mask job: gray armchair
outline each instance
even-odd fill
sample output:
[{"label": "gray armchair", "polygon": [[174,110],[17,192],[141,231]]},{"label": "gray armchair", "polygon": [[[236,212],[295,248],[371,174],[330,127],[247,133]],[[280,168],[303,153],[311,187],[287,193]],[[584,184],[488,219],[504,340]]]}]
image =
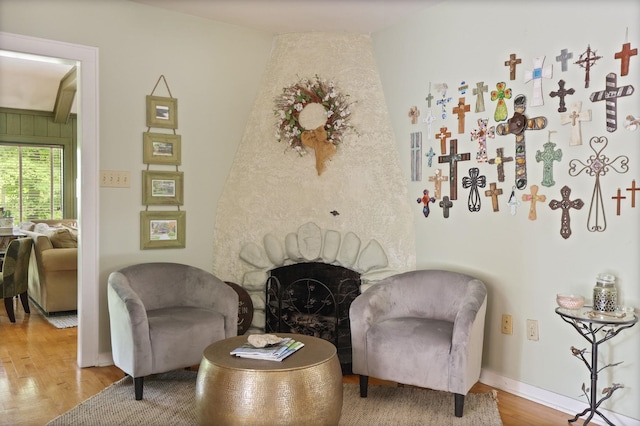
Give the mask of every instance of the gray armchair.
[{"label": "gray armchair", "polygon": [[237,335],[238,311],[238,294],[228,285],[210,273],[196,267],[174,263],[145,263],[126,267],[109,275],[108,282],[108,302],[111,332],[112,355],[115,365],[134,378],[135,400],[141,400],[143,393],[143,380],[145,376],[197,365],[201,362],[204,349],[211,343]]},{"label": "gray armchair", "polygon": [[487,291],[483,282],[473,277],[455,272],[439,270],[421,270],[399,274],[388,278],[366,290],[353,301],[350,307],[350,316],[353,360],[352,371],[360,376],[360,397],[367,397],[368,376],[400,383],[454,393],[454,412],[457,417],[462,417],[465,396],[480,377],[486,307]]}]

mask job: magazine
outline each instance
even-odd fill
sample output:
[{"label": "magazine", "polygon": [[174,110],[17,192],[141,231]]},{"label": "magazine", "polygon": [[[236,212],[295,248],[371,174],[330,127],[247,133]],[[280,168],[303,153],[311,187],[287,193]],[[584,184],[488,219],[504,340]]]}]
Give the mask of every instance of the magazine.
[{"label": "magazine", "polygon": [[231,355],[244,358],[259,359],[277,361],[281,361],[304,346],[302,342],[293,339],[288,337],[289,338],[283,338],[279,343],[260,348],[255,347],[249,343],[246,343],[235,349],[230,352]]}]

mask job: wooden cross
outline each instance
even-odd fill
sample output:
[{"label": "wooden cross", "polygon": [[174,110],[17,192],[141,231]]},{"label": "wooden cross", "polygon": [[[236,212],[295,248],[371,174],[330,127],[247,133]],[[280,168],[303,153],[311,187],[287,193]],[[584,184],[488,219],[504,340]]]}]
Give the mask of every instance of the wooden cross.
[{"label": "wooden cross", "polygon": [[477,113],[486,111],[485,110],[484,97],[483,93],[488,91],[488,86],[484,85],[484,81],[476,83],[476,88],[473,88],[472,94],[476,96],[476,100],[475,111]]},{"label": "wooden cross", "polygon": [[466,161],[470,160],[470,153],[465,153],[459,154],[457,151],[457,139],[450,139],[450,147],[449,154],[441,156],[440,155],[438,159],[439,163],[449,163],[450,170],[449,174],[450,192],[450,200],[457,200],[457,161]]},{"label": "wooden cross", "polygon": [[562,200],[553,200],[549,203],[549,207],[553,210],[562,209],[560,234],[564,239],[568,239],[572,233],[570,225],[570,209],[572,208],[580,210],[584,204],[582,199],[570,200],[571,189],[565,185],[561,189]]},{"label": "wooden cross", "polygon": [[422,132],[412,132],[410,136],[411,138],[411,181],[418,181],[422,180]]},{"label": "wooden cross", "polygon": [[497,187],[497,183],[493,182],[490,185],[490,189],[486,190],[485,191],[485,195],[492,198],[492,205],[494,213],[499,211],[498,196],[502,194],[503,193],[502,189],[498,188]]},{"label": "wooden cross", "polygon": [[460,97],[459,101],[457,106],[453,108],[452,112],[458,116],[457,121],[458,119],[458,134],[463,134],[465,131],[465,118],[466,112],[470,112],[470,105],[465,103],[465,97]]},{"label": "wooden cross", "polygon": [[469,177],[463,177],[462,182],[463,189],[470,188],[470,191],[468,199],[468,208],[470,212],[476,212],[480,211],[481,205],[481,200],[478,188],[484,188],[486,185],[486,176],[479,174],[479,169],[474,167],[469,169]]},{"label": "wooden cross", "polygon": [[504,157],[504,151],[503,147],[495,149],[497,154],[495,158],[488,160],[489,164],[496,165],[497,167],[498,181],[503,183],[505,179],[504,168],[504,163],[513,161],[513,157]]},{"label": "wooden cross", "polygon": [[506,87],[506,82],[500,82],[496,84],[496,90],[491,92],[491,101],[497,101],[496,109],[494,113],[494,120],[497,122],[504,121],[508,117],[508,113],[505,101],[504,99],[510,99],[512,94],[511,89]]},{"label": "wooden cross", "polygon": [[431,102],[433,98],[433,96],[431,93],[431,81],[429,84],[429,91],[427,96],[425,99],[427,102],[429,108],[431,108]]},{"label": "wooden cross", "polygon": [[624,76],[628,75],[630,57],[638,54],[638,48],[630,49],[630,43],[624,43],[622,49],[620,52],[615,53],[614,58],[621,60],[621,71],[620,76]]},{"label": "wooden cross", "polygon": [[640,189],[640,187],[636,187],[636,183],[635,178],[632,182],[632,183],[631,187],[627,188],[626,189],[626,190],[631,192],[631,207],[634,208],[635,208],[635,199],[636,199],[635,195],[635,191],[639,191]]},{"label": "wooden cross", "polygon": [[441,184],[442,182],[447,180],[448,178],[447,176],[443,176],[442,173],[442,169],[437,169],[435,172],[434,176],[430,176],[428,180],[431,182],[434,182],[434,186],[435,188],[434,192],[434,196],[436,199],[440,199],[441,191]]},{"label": "wooden cross", "polygon": [[[587,224],[587,229],[591,232],[603,232],[606,228],[606,219],[600,183],[600,177],[605,175],[609,170],[613,170],[619,173],[626,173],[629,169],[628,165],[629,159],[626,155],[621,155],[612,160],[607,156],[602,153],[608,144],[607,138],[603,136],[590,138],[590,146],[595,154],[590,156],[585,163],[575,159],[570,161],[569,176],[576,176],[584,171],[590,176],[595,176],[595,182],[589,213]],[[600,222],[600,216],[602,219],[602,225]],[[600,147],[595,145],[601,145]]]},{"label": "wooden cross", "polygon": [[616,215],[619,216],[620,216],[620,207],[621,207],[620,203],[622,199],[626,199],[626,197],[621,195],[621,190],[619,187],[617,190],[617,195],[612,197],[612,199],[617,200],[617,211]]},{"label": "wooden cross", "polygon": [[526,97],[523,95],[518,95],[514,100],[514,107],[515,111],[513,117],[506,123],[499,124],[496,128],[496,133],[500,135],[515,134],[515,182],[518,189],[522,190],[527,186],[526,154],[525,133],[529,130],[540,130],[546,128],[547,122],[546,117],[536,117],[527,119],[524,113],[526,109]]},{"label": "wooden cross", "polygon": [[420,115],[420,112],[417,106],[413,106],[409,108],[408,116],[411,120],[411,124],[417,124],[419,115]]},{"label": "wooden cross", "polygon": [[549,131],[549,141],[543,145],[544,151],[537,150],[536,155],[536,162],[543,162],[543,176],[542,185],[548,187],[555,185],[555,181],[553,179],[553,161],[561,161],[562,157],[562,149],[554,150],[556,144],[550,141],[551,133],[555,133],[555,131]]},{"label": "wooden cross", "polygon": [[559,87],[558,91],[553,91],[548,94],[552,97],[559,97],[559,105],[558,112],[566,112],[565,99],[566,95],[572,95],[576,92],[573,88],[569,89],[565,89],[565,81],[561,79],[558,83]]},{"label": "wooden cross", "polygon": [[428,166],[431,167],[432,167],[432,162],[434,155],[435,157],[435,152],[434,152],[432,147],[430,147],[428,152],[424,155],[428,158]]},{"label": "wooden cross", "polygon": [[562,72],[566,72],[568,68],[568,64],[567,63],[569,59],[573,58],[573,53],[568,51],[566,48],[561,50],[561,54],[555,58],[557,62],[561,62],[561,68]]},{"label": "wooden cross", "polygon": [[542,78],[552,78],[552,65],[543,66],[545,56],[540,56],[533,59],[534,68],[531,70],[525,71],[524,84],[532,80],[533,84],[531,106],[540,106],[544,104],[542,88]]},{"label": "wooden cross", "polygon": [[529,210],[529,214],[528,216],[529,220],[536,220],[537,216],[536,209],[536,204],[538,201],[543,202],[546,200],[546,196],[537,194],[539,189],[537,185],[532,185],[530,189],[530,194],[523,194],[522,198],[524,202],[525,201],[529,201],[531,202]]},{"label": "wooden cross", "polygon": [[581,111],[582,101],[572,102],[570,106],[570,113],[566,114],[561,114],[561,124],[565,125],[566,124],[571,123],[572,131],[571,130],[570,145],[573,146],[582,145],[581,130],[580,121],[591,121],[591,110]]},{"label": "wooden cross", "polygon": [[441,127],[440,129],[440,133],[439,133],[434,136],[440,140],[441,154],[445,154],[446,152],[446,144],[447,138],[451,137],[451,133],[447,131],[447,127]]},{"label": "wooden cross", "polygon": [[606,100],[606,126],[608,132],[614,132],[617,128],[617,98],[629,96],[634,93],[634,87],[631,85],[617,87],[617,77],[615,73],[609,73],[606,77],[606,86],[605,90],[594,92],[590,95],[590,100],[593,102],[597,102],[602,100]]},{"label": "wooden cross", "polygon": [[477,121],[479,129],[474,129],[471,133],[471,140],[478,142],[478,151],[476,155],[477,162],[487,162],[486,145],[486,141],[487,137],[491,138],[495,138],[495,129],[492,125],[489,129],[487,125],[489,119],[483,118],[479,118]]},{"label": "wooden cross", "polygon": [[444,209],[443,210],[443,214],[444,218],[448,218],[449,216],[449,211],[453,206],[453,202],[451,201],[450,200],[448,196],[444,196],[442,201],[439,202],[439,206]]},{"label": "wooden cross", "polygon": [[510,56],[509,60],[505,61],[504,65],[509,67],[510,75],[510,80],[515,80],[516,78],[516,66],[522,62],[520,58],[516,58],[516,54],[512,53]]},{"label": "wooden cross", "polygon": [[602,56],[597,56],[596,50],[591,50],[590,46],[589,44],[587,50],[581,54],[579,60],[574,63],[577,64],[581,67],[585,69],[585,88],[589,88],[590,76],[590,68],[595,65],[597,60],[602,59]]}]

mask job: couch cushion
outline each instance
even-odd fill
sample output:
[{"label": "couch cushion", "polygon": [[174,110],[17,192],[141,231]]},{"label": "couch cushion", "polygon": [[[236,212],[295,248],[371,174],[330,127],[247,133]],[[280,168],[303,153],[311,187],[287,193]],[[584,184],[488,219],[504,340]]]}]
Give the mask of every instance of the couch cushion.
[{"label": "couch cushion", "polygon": [[77,248],[77,232],[69,228],[61,226],[62,227],[51,228],[45,233],[49,238],[53,247],[56,248]]}]

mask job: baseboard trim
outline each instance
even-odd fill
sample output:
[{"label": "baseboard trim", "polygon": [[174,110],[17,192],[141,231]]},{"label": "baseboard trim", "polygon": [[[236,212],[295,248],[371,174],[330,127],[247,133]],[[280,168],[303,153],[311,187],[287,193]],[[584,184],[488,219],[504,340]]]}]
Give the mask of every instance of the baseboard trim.
[{"label": "baseboard trim", "polygon": [[[505,377],[486,369],[482,369],[480,378],[480,382],[504,391],[568,414],[568,419],[585,409],[585,402],[577,400]],[[599,410],[613,423],[628,426],[640,426],[640,420],[635,419],[600,408]],[[596,414],[590,423],[601,425],[606,425]]]}]

